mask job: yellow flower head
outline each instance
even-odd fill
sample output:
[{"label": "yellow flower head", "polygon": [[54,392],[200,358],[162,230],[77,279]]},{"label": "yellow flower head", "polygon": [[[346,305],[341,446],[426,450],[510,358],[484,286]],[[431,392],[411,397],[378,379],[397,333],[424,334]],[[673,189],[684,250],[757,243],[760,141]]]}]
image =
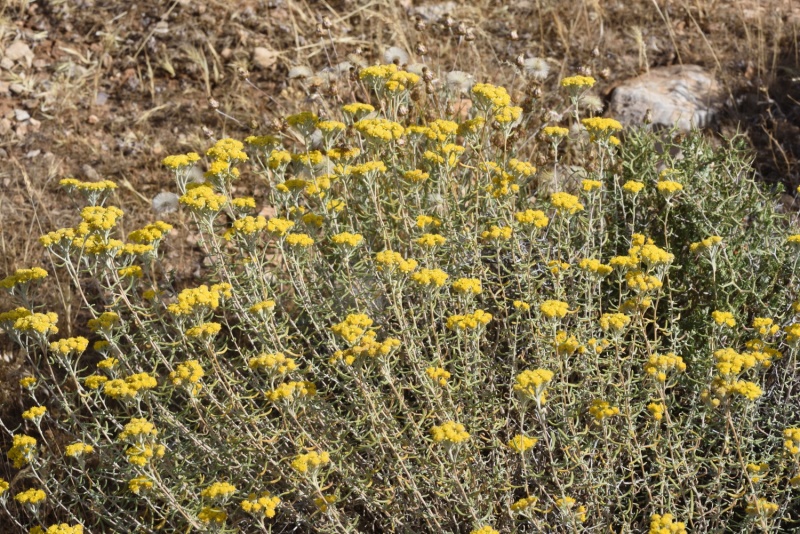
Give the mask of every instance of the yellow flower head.
[{"label": "yellow flower head", "polygon": [[533,447],[538,443],[538,439],[525,436],[521,434],[518,434],[507,443],[508,447],[518,453],[522,453]]},{"label": "yellow flower head", "polygon": [[578,197],[565,192],[556,192],[551,195],[551,205],[562,213],[566,212],[573,214],[584,210],[584,206],[579,202]]},{"label": "yellow flower head", "polygon": [[563,319],[569,311],[569,306],[566,302],[555,300],[545,300],[540,306],[541,313],[548,319]]},{"label": "yellow flower head", "polygon": [[430,431],[433,439],[435,443],[458,444],[464,442],[470,438],[470,434],[466,430],[463,424],[452,421],[447,421],[441,425],[433,426]]}]

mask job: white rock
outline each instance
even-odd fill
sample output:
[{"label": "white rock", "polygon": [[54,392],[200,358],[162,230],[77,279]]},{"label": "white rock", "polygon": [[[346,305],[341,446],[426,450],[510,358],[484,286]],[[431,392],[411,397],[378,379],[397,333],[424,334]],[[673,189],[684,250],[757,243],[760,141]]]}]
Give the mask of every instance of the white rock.
[{"label": "white rock", "polygon": [[653,124],[668,127],[676,126],[680,130],[685,132],[695,128],[701,128],[707,126],[719,109],[723,101],[723,90],[711,73],[696,65],[675,65],[675,66],[656,68],[645,74],[622,82],[613,90],[608,115],[615,118],[627,126],[639,125],[643,123],[648,110],[651,111]]},{"label": "white rock", "polygon": [[262,47],[256,47],[253,51],[253,61],[255,65],[263,69],[267,69],[271,67],[276,63],[279,56],[279,52]]},{"label": "white rock", "polygon": [[15,62],[24,58],[29,64],[33,59],[34,54],[28,45],[23,41],[17,40],[7,47],[4,53],[5,57]]},{"label": "white rock", "polygon": [[31,116],[30,115],[26,110],[20,109],[15,109],[14,111],[15,119],[16,121],[21,122],[28,120]]}]

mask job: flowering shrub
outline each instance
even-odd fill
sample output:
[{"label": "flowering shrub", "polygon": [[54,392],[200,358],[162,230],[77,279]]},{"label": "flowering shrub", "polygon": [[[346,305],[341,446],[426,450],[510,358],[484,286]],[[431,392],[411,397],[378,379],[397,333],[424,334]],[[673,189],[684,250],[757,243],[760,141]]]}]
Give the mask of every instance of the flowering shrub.
[{"label": "flowering shrub", "polygon": [[[290,116],[276,134],[218,141],[206,151],[205,183],[193,183],[190,170],[204,159],[194,152],[164,159],[211,267],[194,287],[174,288],[161,260],[172,226],[162,220],[120,236],[121,208],[106,205],[113,183],[61,182],[86,200],[76,225],[43,235],[40,242],[76,285],[90,279],[84,310],[92,317],[80,337],[63,338],[64,321],[31,301],[29,287],[48,274],[41,268],[21,269],[0,281],[18,307],[0,313],[0,327],[24,349],[35,375],[19,380],[25,408],[20,425],[3,424],[9,445],[4,453],[17,476],[0,482],[0,503],[19,532],[265,531],[348,532],[669,532],[796,528],[796,484],[800,484],[800,427],[795,370],[799,332],[796,235],[747,173],[746,158],[735,145],[715,151],[697,135],[681,141],[679,159],[660,149],[664,141],[646,132],[630,132],[621,140],[616,120],[582,116],[577,102],[595,81],[585,75],[563,79],[564,124],[543,124],[500,87],[477,83],[470,92],[474,104],[467,117],[445,112],[451,93],[391,64],[362,69],[359,81],[372,91],[371,104],[352,103],[321,116],[309,111]],[[546,185],[523,139],[539,139],[533,154],[540,168],[568,151],[583,165],[583,181],[573,184],[554,171]],[[256,183],[268,186],[265,199],[233,195]]]}]

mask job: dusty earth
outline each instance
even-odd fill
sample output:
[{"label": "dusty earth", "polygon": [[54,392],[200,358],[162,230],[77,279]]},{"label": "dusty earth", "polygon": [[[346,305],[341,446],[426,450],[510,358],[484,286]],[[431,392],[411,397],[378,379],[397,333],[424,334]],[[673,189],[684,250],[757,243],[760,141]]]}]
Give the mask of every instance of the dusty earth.
[{"label": "dusty earth", "polygon": [[[0,9],[0,277],[19,267],[41,265],[55,272],[36,238],[44,232],[75,223],[77,205],[57,187],[60,178],[111,179],[120,185],[115,203],[126,211],[122,229],[124,233],[154,219],[150,200],[159,192],[172,190],[170,176],[159,164],[166,154],[204,150],[214,138],[269,132],[277,118],[301,108],[320,110],[324,101],[352,99],[347,82],[332,89],[288,77],[291,68],[303,65],[315,72],[345,60],[370,63],[381,61],[387,48],[397,46],[441,75],[452,70],[468,70],[479,79],[507,85],[519,100],[536,90],[515,73],[517,57],[545,57],[551,72],[540,88],[546,103],[555,94],[558,79],[584,68],[599,78],[598,96],[605,97],[616,83],[661,65],[698,64],[715,73],[725,90],[728,105],[709,135],[744,133],[754,149],[755,167],[763,179],[792,191],[800,181],[800,49],[800,5],[794,0],[577,0],[539,0],[420,3],[407,0],[335,0],[314,2],[293,0],[139,0],[3,0]],[[19,411],[17,379],[25,363],[9,340],[0,335],[0,416],[13,427]],[[59,315],[62,335],[79,334],[83,323],[70,284],[53,275],[41,289],[40,300]],[[179,212],[165,217],[177,227],[167,244],[167,256],[179,280],[194,277],[202,260]],[[14,474],[1,455],[0,478]],[[11,300],[0,297],[0,312],[15,306]],[[6,451],[7,436],[0,436],[0,449]]]}]

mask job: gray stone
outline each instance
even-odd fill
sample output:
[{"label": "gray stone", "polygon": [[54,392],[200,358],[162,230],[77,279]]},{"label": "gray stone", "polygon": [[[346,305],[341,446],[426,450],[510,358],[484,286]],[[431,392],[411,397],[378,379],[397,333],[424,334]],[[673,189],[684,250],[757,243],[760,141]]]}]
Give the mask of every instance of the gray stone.
[{"label": "gray stone", "polygon": [[14,111],[15,119],[16,121],[21,122],[28,120],[31,116],[30,115],[26,110],[20,109],[15,109]]},{"label": "gray stone", "polygon": [[33,58],[33,53],[29,46],[23,41],[17,40],[6,48],[4,53],[5,57],[15,62],[24,58],[30,63]]},{"label": "gray stone", "polygon": [[640,76],[624,81],[614,88],[611,98],[608,115],[618,120],[626,126],[634,126],[643,124],[649,111],[651,124],[671,127],[675,126],[680,130],[685,132],[695,128],[702,128],[708,125],[721,106],[724,99],[722,88],[712,74],[697,65],[675,65],[675,66],[655,68]]}]

